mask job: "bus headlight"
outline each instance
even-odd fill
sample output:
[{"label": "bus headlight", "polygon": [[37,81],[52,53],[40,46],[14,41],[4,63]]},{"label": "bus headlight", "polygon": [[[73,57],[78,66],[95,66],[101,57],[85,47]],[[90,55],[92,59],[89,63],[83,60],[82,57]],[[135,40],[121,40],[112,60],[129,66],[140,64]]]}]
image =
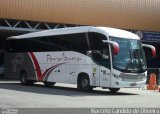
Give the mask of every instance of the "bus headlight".
[{"label": "bus headlight", "polygon": [[112,74],[114,78],[115,77],[117,79],[119,79],[119,75],[115,74]]}]

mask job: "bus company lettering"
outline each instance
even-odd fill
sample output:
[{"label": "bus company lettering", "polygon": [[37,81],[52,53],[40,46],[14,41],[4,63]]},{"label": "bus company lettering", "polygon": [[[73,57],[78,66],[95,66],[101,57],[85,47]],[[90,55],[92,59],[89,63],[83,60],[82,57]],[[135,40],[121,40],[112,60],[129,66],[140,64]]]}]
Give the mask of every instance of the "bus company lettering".
[{"label": "bus company lettering", "polygon": [[82,58],[78,57],[68,57],[64,55],[66,54],[62,53],[62,57],[53,57],[52,55],[48,54],[47,55],[47,62],[56,61],[65,61],[63,62],[68,61],[73,61],[77,62],[82,60]]}]

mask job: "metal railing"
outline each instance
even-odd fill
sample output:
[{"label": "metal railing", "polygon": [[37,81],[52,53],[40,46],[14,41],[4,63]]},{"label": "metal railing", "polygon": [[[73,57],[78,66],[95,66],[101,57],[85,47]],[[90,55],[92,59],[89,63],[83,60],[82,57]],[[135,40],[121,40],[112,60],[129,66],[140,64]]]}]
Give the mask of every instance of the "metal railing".
[{"label": "metal railing", "polygon": [[73,27],[78,26],[80,25],[65,24],[60,23],[62,24],[55,23],[41,22],[30,21],[22,20],[4,19],[0,19],[0,30],[9,30],[20,31],[33,32],[41,30],[46,30],[60,28]]}]

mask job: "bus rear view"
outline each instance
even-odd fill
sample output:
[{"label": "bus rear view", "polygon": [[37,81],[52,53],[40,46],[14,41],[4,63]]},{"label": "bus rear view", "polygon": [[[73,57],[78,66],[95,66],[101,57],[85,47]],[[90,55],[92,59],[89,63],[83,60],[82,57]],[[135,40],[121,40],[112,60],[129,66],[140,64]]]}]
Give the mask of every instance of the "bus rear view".
[{"label": "bus rear view", "polygon": [[6,60],[5,64],[6,72],[6,77],[15,77],[20,78],[22,84],[32,84],[38,81],[42,82],[48,86],[53,85],[57,83],[64,83],[77,84],[77,88],[84,91],[88,91],[96,87],[108,88],[112,93],[119,91],[120,88],[127,87],[140,87],[144,85],[146,81],[147,74],[146,69],[147,69],[144,50],[143,51],[143,46],[151,49],[153,56],[155,56],[155,48],[150,45],[142,44],[139,37],[132,33],[123,30],[105,27],[94,27],[89,26],[85,27],[74,27],[51,30],[44,31],[38,32],[17,36],[10,37],[6,41],[6,52],[5,56]]}]

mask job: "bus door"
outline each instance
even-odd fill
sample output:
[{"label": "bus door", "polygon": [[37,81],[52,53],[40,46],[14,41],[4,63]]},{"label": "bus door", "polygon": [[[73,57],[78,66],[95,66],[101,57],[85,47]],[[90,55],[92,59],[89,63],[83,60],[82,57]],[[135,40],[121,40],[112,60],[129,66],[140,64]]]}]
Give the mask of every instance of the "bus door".
[{"label": "bus door", "polygon": [[100,74],[99,72],[100,76],[100,86],[103,87],[110,87],[111,73],[111,71],[103,66],[101,66],[99,67],[100,71],[99,69]]},{"label": "bus door", "polygon": [[110,81],[111,75],[110,77],[111,71],[111,64],[110,59],[109,44],[105,43],[102,42],[102,41],[107,39],[108,38],[104,35],[99,33],[89,33],[89,37],[90,45],[92,56],[93,61],[99,66],[99,74],[100,86],[105,87],[109,87],[110,85]]},{"label": "bus door", "polygon": [[110,66],[110,62],[109,55],[106,55],[105,52],[107,50],[104,49],[102,53],[100,50],[92,51],[92,55],[94,60],[99,67],[99,74],[100,86],[105,87],[109,87],[110,85],[111,71]]}]

